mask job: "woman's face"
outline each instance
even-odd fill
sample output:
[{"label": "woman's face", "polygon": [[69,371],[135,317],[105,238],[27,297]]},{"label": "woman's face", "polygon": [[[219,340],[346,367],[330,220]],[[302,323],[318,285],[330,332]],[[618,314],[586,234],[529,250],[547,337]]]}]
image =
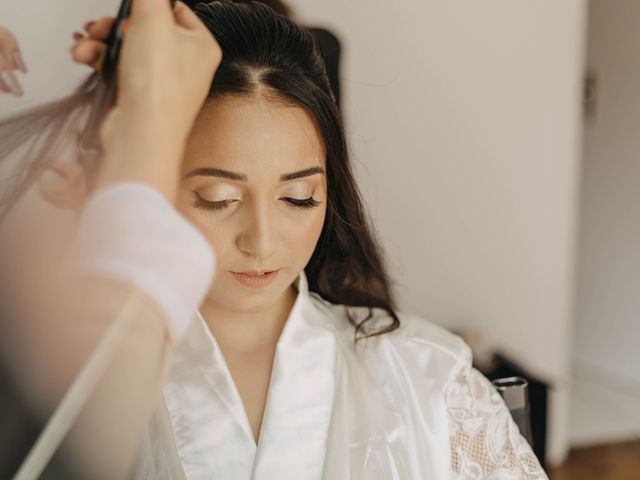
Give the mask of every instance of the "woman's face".
[{"label": "woman's face", "polygon": [[[196,121],[186,146],[185,158],[177,204],[179,210],[203,232],[216,252],[217,260],[216,274],[207,298],[219,308],[236,312],[259,312],[271,307],[290,286],[309,261],[319,238],[325,218],[327,193],[324,146],[309,115],[301,108],[261,97],[246,97],[226,94],[206,103]],[[247,285],[254,283],[252,278],[234,275],[239,272],[278,270],[268,284],[258,288]]]}]

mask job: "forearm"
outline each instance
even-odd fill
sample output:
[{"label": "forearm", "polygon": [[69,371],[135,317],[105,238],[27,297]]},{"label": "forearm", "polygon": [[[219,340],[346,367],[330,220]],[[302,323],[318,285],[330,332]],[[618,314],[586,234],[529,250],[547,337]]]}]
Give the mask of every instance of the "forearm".
[{"label": "forearm", "polygon": [[108,360],[98,379],[93,375],[79,381],[93,381],[97,386],[86,404],[69,440],[70,451],[79,459],[86,459],[86,468],[105,473],[104,478],[117,478],[126,472],[142,432],[159,396],[171,348],[190,323],[211,281],[215,265],[215,256],[203,235],[178,213],[165,197],[146,185],[125,183],[95,194],[84,211],[73,252],[69,260],[69,292],[79,301],[70,318],[78,325],[90,323],[106,326],[106,334],[101,334],[97,351]]},{"label": "forearm", "polygon": [[180,131],[175,130],[175,118],[168,121],[166,112],[151,105],[143,107],[137,106],[133,109],[120,109],[111,113],[103,129],[102,140],[104,147],[104,154],[97,177],[96,191],[123,182],[139,182],[148,185],[161,193],[172,203],[175,199],[180,167],[183,155],[184,144],[190,125],[181,125]]},{"label": "forearm", "polygon": [[44,399],[44,413],[66,393],[36,446],[35,457],[39,465],[53,453],[70,428],[74,433],[67,438],[67,449],[73,459],[81,461],[83,472],[88,469],[93,474],[80,477],[91,478],[107,473],[104,478],[117,478],[126,471],[140,435],[159,395],[171,346],[187,328],[210,283],[215,266],[215,257],[211,248],[201,233],[179,214],[163,195],[143,184],[122,184],[98,192],[84,209],[72,251],[56,286],[49,289],[47,306],[36,314],[42,349],[29,344],[31,355],[25,357],[33,365],[40,364],[36,378],[26,375],[32,382],[31,398]]},{"label": "forearm", "polygon": [[[93,381],[97,386],[85,403],[66,440],[62,450],[65,462],[76,470],[79,478],[92,478],[117,479],[126,477],[142,434],[158,400],[165,377],[173,343],[169,334],[168,318],[159,306],[145,293],[125,285],[98,278],[92,278],[76,289],[82,300],[75,310],[74,316],[83,321],[90,318],[98,324],[108,325],[109,334],[100,336],[102,350],[95,350],[109,353],[106,364],[97,378],[92,375],[85,378],[79,377],[81,382]],[[67,395],[82,396],[82,390],[71,389]]]}]

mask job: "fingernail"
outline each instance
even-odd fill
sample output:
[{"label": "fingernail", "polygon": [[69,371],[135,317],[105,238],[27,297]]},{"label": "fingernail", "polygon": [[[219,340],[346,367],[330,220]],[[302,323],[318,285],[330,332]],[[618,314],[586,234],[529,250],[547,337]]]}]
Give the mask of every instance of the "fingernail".
[{"label": "fingernail", "polygon": [[84,28],[87,32],[95,23],[95,21],[89,21],[84,26]]},{"label": "fingernail", "polygon": [[26,65],[23,60],[22,55],[18,52],[17,52],[13,54],[13,62],[16,68],[20,70],[24,73],[28,72]]}]

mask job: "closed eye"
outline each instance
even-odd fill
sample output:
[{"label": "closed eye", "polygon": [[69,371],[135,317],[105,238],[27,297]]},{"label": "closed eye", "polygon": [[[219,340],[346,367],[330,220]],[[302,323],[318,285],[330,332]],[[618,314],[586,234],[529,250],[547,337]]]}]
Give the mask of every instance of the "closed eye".
[{"label": "closed eye", "polygon": [[284,197],[284,200],[288,202],[291,205],[298,208],[313,208],[321,204],[321,202],[316,200],[311,197],[301,200],[292,198]]},{"label": "closed eye", "polygon": [[[234,199],[230,200],[214,201],[205,200],[196,192],[194,191],[196,198],[192,204],[196,208],[200,208],[210,210],[221,210],[239,201]],[[298,199],[287,197],[283,197],[279,200],[283,200],[293,208],[298,208],[307,209],[316,207],[323,202],[315,200],[311,197],[304,199]]]}]

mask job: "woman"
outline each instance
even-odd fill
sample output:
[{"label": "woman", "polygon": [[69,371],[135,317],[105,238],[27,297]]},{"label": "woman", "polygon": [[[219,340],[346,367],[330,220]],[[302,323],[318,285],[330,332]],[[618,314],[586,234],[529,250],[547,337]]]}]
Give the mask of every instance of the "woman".
[{"label": "woman", "polygon": [[187,139],[175,205],[207,238],[218,257],[214,282],[174,353],[163,394],[140,448],[135,470],[135,478],[383,478],[387,479],[464,478],[547,478],[491,384],[472,368],[470,350],[458,337],[422,319],[396,312],[380,249],[372,233],[350,168],[344,130],[318,53],[309,34],[263,5],[217,1],[200,5],[194,10],[221,46],[222,56],[207,98]]}]

